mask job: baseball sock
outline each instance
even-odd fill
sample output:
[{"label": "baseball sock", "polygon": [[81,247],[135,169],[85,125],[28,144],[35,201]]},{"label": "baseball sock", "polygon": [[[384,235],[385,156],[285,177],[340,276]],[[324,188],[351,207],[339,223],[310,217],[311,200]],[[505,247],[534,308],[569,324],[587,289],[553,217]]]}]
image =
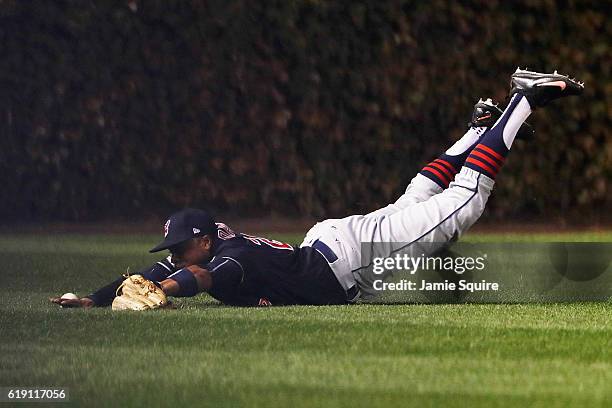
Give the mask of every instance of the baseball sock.
[{"label": "baseball sock", "polygon": [[445,189],[454,178],[459,169],[463,166],[466,159],[472,150],[478,143],[487,127],[470,127],[463,137],[456,142],[444,153],[436,159],[425,166],[419,173],[423,175],[438,184],[441,188]]},{"label": "baseball sock", "polygon": [[465,166],[486,175],[491,178],[494,179],[503,164],[518,131],[522,124],[532,112],[531,108],[527,100],[521,92],[514,95],[502,115],[488,132],[485,133],[480,142],[476,145],[467,158],[464,165]]}]

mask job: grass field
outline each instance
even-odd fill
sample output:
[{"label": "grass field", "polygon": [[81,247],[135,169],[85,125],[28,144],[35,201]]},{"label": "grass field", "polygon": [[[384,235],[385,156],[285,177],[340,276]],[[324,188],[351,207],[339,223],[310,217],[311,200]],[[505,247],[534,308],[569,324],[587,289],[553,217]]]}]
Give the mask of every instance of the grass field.
[{"label": "grass field", "polygon": [[[612,303],[594,303],[550,304],[365,305],[330,307],[231,308],[220,306],[206,296],[177,300],[178,309],[144,313],[112,312],[108,309],[61,309],[49,303],[47,297],[70,291],[84,294],[117,276],[129,265],[133,271],[158,259],[146,252],[160,237],[154,236],[0,234],[0,257],[4,268],[0,275],[0,321],[3,333],[0,360],[0,386],[68,386],[71,402],[57,406],[208,406],[215,407],[258,406],[266,407],[357,406],[469,406],[473,407],[512,406],[610,406],[612,402]],[[556,235],[554,239],[563,241],[582,240],[612,241],[612,234],[582,234]],[[471,240],[549,240],[548,235],[475,236]],[[290,242],[300,241],[297,236],[275,236]]]}]

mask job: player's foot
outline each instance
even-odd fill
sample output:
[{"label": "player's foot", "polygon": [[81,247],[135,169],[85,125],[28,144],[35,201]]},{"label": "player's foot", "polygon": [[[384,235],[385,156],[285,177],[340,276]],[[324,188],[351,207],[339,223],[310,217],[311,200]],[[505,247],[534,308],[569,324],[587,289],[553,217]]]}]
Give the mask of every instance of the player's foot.
[{"label": "player's foot", "polygon": [[[495,123],[503,113],[503,111],[499,107],[492,99],[489,98],[485,100],[481,99],[474,105],[474,109],[471,121],[468,124],[469,127],[485,127],[489,128],[495,124]],[[533,138],[535,132],[532,126],[525,122],[521,126],[516,137],[525,140],[529,140]]]},{"label": "player's foot", "polygon": [[551,74],[541,73],[534,72],[518,68],[511,77],[511,87],[510,96],[518,92],[520,92],[524,94],[532,109],[544,106],[555,99],[572,95],[581,95],[584,89],[584,83],[560,74],[555,71]]}]

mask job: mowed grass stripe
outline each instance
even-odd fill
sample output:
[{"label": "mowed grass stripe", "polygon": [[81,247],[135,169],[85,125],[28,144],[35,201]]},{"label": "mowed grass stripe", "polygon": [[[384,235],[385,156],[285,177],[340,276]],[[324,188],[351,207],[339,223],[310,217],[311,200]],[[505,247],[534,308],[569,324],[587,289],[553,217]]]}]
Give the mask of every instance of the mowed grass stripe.
[{"label": "mowed grass stripe", "polygon": [[[503,359],[487,357],[435,356],[381,356],[367,355],[353,356],[330,353],[313,353],[307,350],[298,352],[224,351],[169,349],[157,347],[141,348],[121,346],[60,346],[40,347],[32,358],[38,368],[31,381],[58,378],[78,387],[81,394],[97,393],[95,389],[135,389],[156,384],[163,390],[175,387],[212,389],[219,388],[239,392],[241,387],[275,387],[284,386],[292,388],[301,387],[332,391],[339,389],[376,392],[441,393],[477,396],[532,396],[571,397],[579,390],[589,390],[594,400],[602,400],[611,396],[608,387],[612,378],[610,365],[577,363],[569,365],[563,360],[535,361],[529,358]],[[119,370],[112,362],[120,362],[123,367],[129,366],[130,370]],[[86,381],[91,371],[95,371],[96,381]],[[16,354],[28,348],[19,346],[10,351]],[[160,354],[170,363],[160,367]]]},{"label": "mowed grass stripe", "polygon": [[[173,348],[189,348],[196,343],[199,349],[256,351],[325,350],[339,355],[352,353],[380,355],[444,355],[458,352],[483,354],[488,357],[507,358],[529,355],[535,359],[560,358],[580,362],[610,362],[612,358],[612,331],[608,325],[596,331],[545,327],[499,327],[482,320],[480,324],[458,325],[430,324],[421,318],[412,320],[409,313],[402,322],[389,322],[383,318],[365,323],[349,319],[341,322],[308,318],[288,320],[284,317],[285,311],[293,308],[277,308],[257,318],[247,319],[216,314],[196,313],[183,313],[179,311],[159,311],[136,317],[136,313],[119,314],[108,311],[91,311],[86,315],[80,310],[49,313],[42,311],[7,313],[15,334],[36,339],[32,346],[59,343],[68,334],[78,337],[88,333],[97,333],[95,337],[81,340],[81,344],[103,345],[110,341],[125,345],[137,345],[142,338],[146,338],[149,345],[166,344],[167,336],[171,334]],[[54,331],[48,322],[61,319],[65,322],[63,331]],[[332,308],[319,308],[321,314],[335,313]],[[138,325],[134,326],[134,318],[138,318]],[[493,322],[496,313],[491,313]],[[358,305],[354,313],[359,314]],[[418,311],[411,314],[418,317]],[[382,309],[388,306],[375,306]],[[577,342],[581,348],[574,347]]]}]

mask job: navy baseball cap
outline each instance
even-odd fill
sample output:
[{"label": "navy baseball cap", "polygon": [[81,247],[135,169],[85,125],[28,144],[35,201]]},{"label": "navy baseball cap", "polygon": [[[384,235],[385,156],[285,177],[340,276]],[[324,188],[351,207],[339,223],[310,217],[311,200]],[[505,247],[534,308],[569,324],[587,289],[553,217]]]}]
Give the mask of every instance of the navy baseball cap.
[{"label": "navy baseball cap", "polygon": [[164,225],[164,241],[149,251],[152,253],[167,249],[195,237],[210,234],[216,234],[217,228],[213,218],[205,211],[199,209],[187,208],[171,215]]}]

